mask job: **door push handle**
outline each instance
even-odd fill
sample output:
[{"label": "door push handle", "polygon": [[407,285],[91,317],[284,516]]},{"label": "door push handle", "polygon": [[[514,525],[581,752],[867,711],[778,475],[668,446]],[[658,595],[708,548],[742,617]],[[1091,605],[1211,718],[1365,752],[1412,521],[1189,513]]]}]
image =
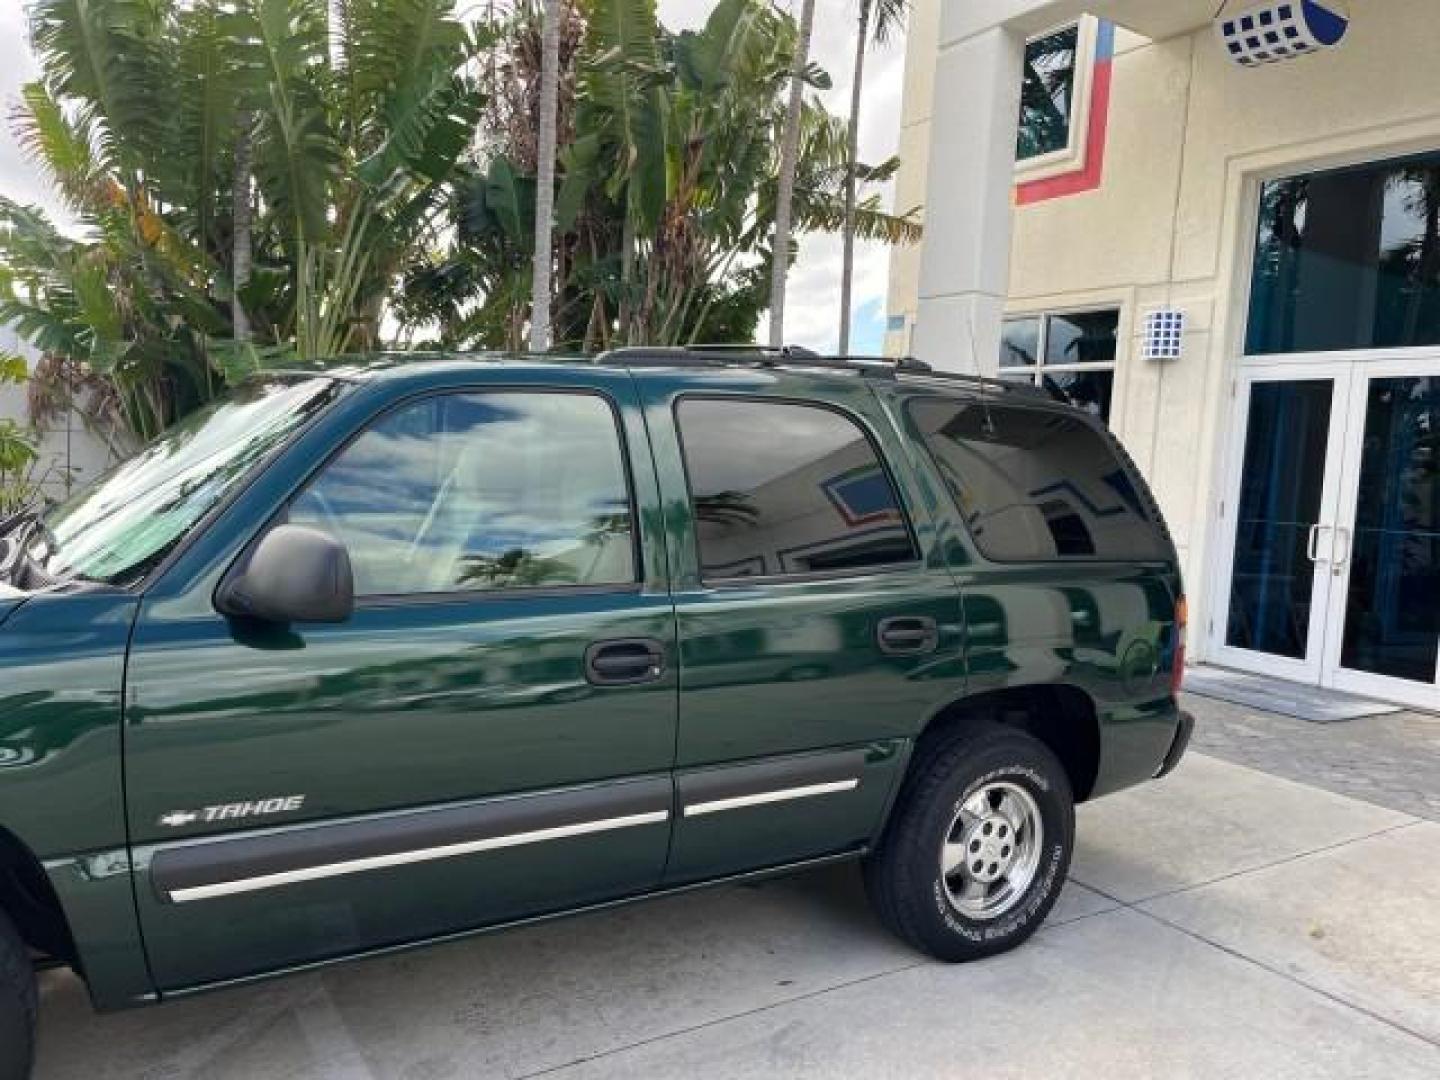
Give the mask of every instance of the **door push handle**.
[{"label": "door push handle", "polygon": [[939,636],[936,621],[931,617],[897,616],[881,620],[876,631],[877,642],[882,653],[889,655],[907,655],[928,653],[937,647]]},{"label": "door push handle", "polygon": [[584,661],[585,678],[593,685],[634,685],[658,680],[664,671],[665,659],[665,645],[658,640],[647,638],[597,640],[585,650]]},{"label": "door push handle", "polygon": [[[1349,529],[1344,527],[1336,527],[1335,532],[1336,543],[1332,545],[1331,561],[1338,572],[1349,560],[1352,550],[1352,537]],[[1335,554],[1335,549],[1338,543],[1343,540],[1343,547],[1340,554]]]},{"label": "door push handle", "polygon": [[[1313,563],[1321,562],[1318,551],[1319,543],[1322,533],[1331,532],[1331,526],[1316,524],[1310,526],[1307,544],[1307,557]],[[1332,544],[1332,558],[1333,556],[1333,542]]]}]

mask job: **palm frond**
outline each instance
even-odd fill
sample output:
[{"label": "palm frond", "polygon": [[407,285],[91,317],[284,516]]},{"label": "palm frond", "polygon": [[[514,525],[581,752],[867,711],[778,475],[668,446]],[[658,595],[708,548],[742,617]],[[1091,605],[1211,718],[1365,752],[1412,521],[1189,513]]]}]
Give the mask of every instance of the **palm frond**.
[{"label": "palm frond", "polygon": [[164,35],[162,7],[144,0],[37,0],[30,10],[31,42],[42,66],[49,89],[56,98],[74,101],[84,122],[91,127],[98,154],[109,168],[136,173],[143,172],[145,163],[158,161],[164,144],[164,123],[170,111],[171,80],[167,79],[160,43]]},{"label": "palm frond", "polygon": [[115,187],[94,155],[87,125],[82,121],[71,121],[43,82],[31,82],[21,88],[21,103],[11,114],[12,125],[21,148],[46,172],[70,209],[80,213],[97,211],[112,205]]},{"label": "palm frond", "polygon": [[257,175],[265,195],[283,219],[286,243],[322,242],[327,234],[330,189],[340,170],[342,155],[327,117],[321,86],[328,61],[327,32],[324,9],[303,0],[249,0],[248,22],[269,89],[269,106],[262,118],[256,156]]}]

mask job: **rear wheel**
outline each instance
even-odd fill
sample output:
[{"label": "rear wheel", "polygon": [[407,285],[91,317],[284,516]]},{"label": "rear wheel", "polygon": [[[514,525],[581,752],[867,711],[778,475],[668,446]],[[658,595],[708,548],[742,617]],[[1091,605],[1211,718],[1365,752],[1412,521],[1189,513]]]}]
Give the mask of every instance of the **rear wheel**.
[{"label": "rear wheel", "polygon": [[945,961],[966,961],[1013,949],[1037,929],[1057,898],[1067,872],[1073,846],[1074,820],[1072,795],[1065,769],[1046,746],[1020,730],[989,726],[956,732],[922,750],[880,844],[865,864],[866,888],[880,917],[890,929],[921,950]]},{"label": "rear wheel", "polygon": [[27,948],[7,916],[0,911],[0,1080],[26,1080],[30,1075],[33,1056],[37,999],[33,966]]}]

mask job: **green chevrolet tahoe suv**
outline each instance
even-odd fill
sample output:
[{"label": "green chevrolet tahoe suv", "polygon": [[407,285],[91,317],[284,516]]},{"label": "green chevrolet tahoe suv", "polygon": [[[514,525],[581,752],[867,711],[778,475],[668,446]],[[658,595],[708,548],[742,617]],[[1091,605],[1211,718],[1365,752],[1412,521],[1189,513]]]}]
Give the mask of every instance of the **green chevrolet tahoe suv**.
[{"label": "green chevrolet tahoe suv", "polygon": [[918,949],[951,962],[990,955],[1022,942],[1046,916],[1068,871],[1077,803],[1169,772],[1184,751],[1192,725],[1176,704],[1185,611],[1176,554],[1148,489],[1114,439],[1091,417],[1027,387],[935,374],[921,365],[829,360],[790,353],[622,350],[589,362],[489,356],[384,358],[258,378],[192,416],[54,510],[5,522],[0,533],[0,1078],[25,1077],[33,1054],[37,968],[68,964],[101,1009],[152,1002],[265,975],[712,882],[859,857],[879,918]]}]

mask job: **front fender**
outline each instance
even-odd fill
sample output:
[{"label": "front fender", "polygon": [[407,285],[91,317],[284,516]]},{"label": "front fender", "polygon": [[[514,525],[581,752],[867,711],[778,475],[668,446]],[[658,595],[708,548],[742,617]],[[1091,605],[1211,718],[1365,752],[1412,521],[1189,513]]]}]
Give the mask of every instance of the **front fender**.
[{"label": "front fender", "polygon": [[64,910],[79,953],[79,962],[97,1006],[112,1006],[147,1000],[152,995],[135,915],[125,827],[122,762],[122,726],[125,656],[138,599],[125,593],[39,594],[12,608],[0,629],[0,825],[29,849],[44,867]]}]

